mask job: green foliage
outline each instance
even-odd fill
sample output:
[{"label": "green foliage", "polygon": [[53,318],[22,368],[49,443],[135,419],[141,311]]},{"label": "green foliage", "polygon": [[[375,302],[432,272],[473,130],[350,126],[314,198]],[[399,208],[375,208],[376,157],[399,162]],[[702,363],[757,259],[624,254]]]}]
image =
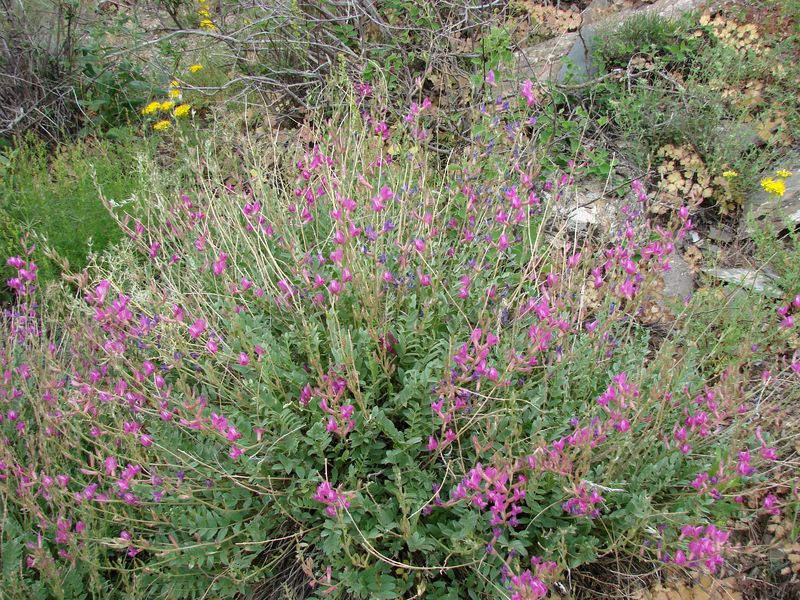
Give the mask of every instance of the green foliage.
[{"label": "green foliage", "polygon": [[800,293],[800,263],[797,259],[800,252],[800,233],[790,226],[786,230],[785,235],[781,236],[769,223],[758,223],[752,222],[748,224],[753,234],[753,241],[755,245],[755,256],[759,263],[766,265],[779,276],[778,282],[782,290],[790,297]]},{"label": "green foliage", "polygon": [[667,64],[675,65],[685,63],[691,59],[696,52],[699,42],[685,35],[690,18],[675,20],[649,13],[634,16],[626,20],[611,32],[604,32],[593,38],[593,59],[603,71],[619,68],[626,68],[631,58],[638,55],[660,60]]},{"label": "green foliage", "polygon": [[[129,211],[134,209],[136,198],[144,185],[139,159],[149,152],[150,143],[127,132],[120,132],[119,140],[87,139],[50,149],[44,142],[28,136],[4,152],[4,165],[0,173],[0,195],[3,199],[2,209],[15,221],[6,228],[5,239],[18,237],[18,232],[30,232],[30,242],[40,240],[39,246],[49,246],[70,263],[71,268],[80,269],[86,264],[88,252],[100,252],[120,238],[119,229],[103,203],[101,197]],[[42,279],[46,281],[50,275],[43,269]],[[20,254],[19,248],[7,255]]]}]

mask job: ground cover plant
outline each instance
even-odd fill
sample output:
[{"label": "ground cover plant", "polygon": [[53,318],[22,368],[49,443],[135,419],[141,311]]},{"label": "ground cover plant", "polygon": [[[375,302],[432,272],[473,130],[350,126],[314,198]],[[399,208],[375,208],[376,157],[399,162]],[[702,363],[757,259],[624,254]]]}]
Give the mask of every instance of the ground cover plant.
[{"label": "ground cover plant", "polygon": [[[796,8],[787,3],[761,3],[731,2],[717,9],[693,13],[672,20],[656,15],[636,16],[597,38],[592,49],[593,63],[600,75],[597,83],[579,91],[580,101],[594,116],[612,124],[604,128],[613,145],[641,169],[652,168],[659,191],[657,206],[675,208],[689,196],[707,212],[733,214],[742,206],[747,190],[738,184],[742,181],[753,182],[795,144],[799,107],[796,100],[798,37],[775,27],[778,22],[792,23],[797,17]],[[726,172],[744,176],[738,182],[724,176]],[[621,76],[608,78],[616,70]]]},{"label": "ground cover plant", "polygon": [[635,179],[607,238],[575,231],[549,236],[576,177],[592,166],[541,153],[549,129],[547,106],[530,80],[505,99],[488,94],[474,109],[469,150],[446,160],[427,144],[437,111],[421,92],[400,118],[392,118],[384,98],[367,83],[342,79],[328,90],[334,112],[303,127],[287,146],[251,141],[234,147],[223,123],[207,138],[174,126],[156,132],[186,167],[162,171],[151,163],[146,214],[118,218],[126,239],[61,285],[38,286],[36,262],[23,251],[7,260],[18,302],[3,315],[3,387],[0,456],[3,594],[9,598],[166,597],[542,598],[578,567],[612,557],[632,558],[660,568],[720,573],[737,551],[730,524],[797,508],[797,494],[779,477],[788,451],[763,418],[762,393],[748,385],[754,376],[796,398],[800,362],[795,351],[800,299],[790,280],[780,299],[752,297],[743,322],[701,318],[707,306],[674,302],[672,325],[653,327],[646,316],[674,253],[694,226],[689,204],[652,219],[648,189]]}]

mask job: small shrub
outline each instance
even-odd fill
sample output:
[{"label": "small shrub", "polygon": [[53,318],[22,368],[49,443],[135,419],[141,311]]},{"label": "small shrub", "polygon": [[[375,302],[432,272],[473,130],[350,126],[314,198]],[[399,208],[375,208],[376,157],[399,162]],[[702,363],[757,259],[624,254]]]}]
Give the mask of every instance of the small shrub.
[{"label": "small shrub", "polygon": [[659,15],[646,13],[641,15],[636,15],[626,20],[611,32],[593,39],[593,59],[606,69],[618,67],[626,68],[632,56],[643,55],[660,59],[668,64],[677,64],[687,62],[696,48],[697,42],[686,35],[688,19],[676,20],[665,18]]}]

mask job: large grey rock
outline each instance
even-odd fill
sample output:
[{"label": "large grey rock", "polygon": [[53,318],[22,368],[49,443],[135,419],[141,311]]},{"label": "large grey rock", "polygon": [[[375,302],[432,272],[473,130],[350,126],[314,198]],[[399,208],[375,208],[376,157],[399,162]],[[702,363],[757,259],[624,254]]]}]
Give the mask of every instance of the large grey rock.
[{"label": "large grey rock", "polygon": [[727,148],[731,155],[735,154],[740,155],[756,147],[763,145],[763,142],[755,125],[751,123],[745,123],[732,120],[723,120],[719,124],[713,131],[716,146]]},{"label": "large grey rock", "polygon": [[594,0],[582,14],[582,22],[575,41],[569,52],[562,60],[562,66],[558,74],[558,81],[563,82],[569,77],[571,83],[580,83],[596,75],[597,69],[592,63],[592,55],[594,47],[594,38],[598,35],[598,30],[595,24],[603,22],[604,18],[608,18],[608,13],[614,10],[614,0]]},{"label": "large grey rock", "polygon": [[513,81],[521,81],[527,79],[536,80],[548,80],[555,79],[561,67],[561,59],[570,51],[578,37],[578,33],[566,33],[531,47],[523,49],[515,54],[515,70],[513,74]]},{"label": "large grey rock", "polygon": [[594,26],[583,26],[579,32],[577,38],[569,52],[561,61],[562,66],[559,71],[557,80],[561,83],[580,84],[596,76],[597,72],[596,66],[592,63],[593,43],[598,31]]}]

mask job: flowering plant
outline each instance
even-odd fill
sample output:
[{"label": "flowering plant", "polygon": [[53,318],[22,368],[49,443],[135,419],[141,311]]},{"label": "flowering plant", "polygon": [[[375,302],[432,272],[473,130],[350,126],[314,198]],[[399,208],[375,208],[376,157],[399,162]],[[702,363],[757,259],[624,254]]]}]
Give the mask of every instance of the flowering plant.
[{"label": "flowering plant", "polygon": [[[274,155],[274,171],[258,170],[265,149],[253,147],[234,177],[222,181],[218,161],[203,184],[170,191],[154,177],[149,220],[121,222],[130,241],[74,279],[80,293],[38,302],[35,263],[22,256],[9,259],[20,304],[3,319],[0,493],[7,511],[3,551],[6,591],[13,585],[34,597],[78,597],[84,588],[107,597],[228,597],[279,581],[293,564],[302,565],[292,583],[325,596],[342,592],[363,598],[491,596],[520,599],[541,598],[561,573],[613,552],[715,572],[724,561],[729,517],[744,514],[778,456],[766,431],[754,429],[760,407],[745,386],[748,367],[790,334],[773,316],[763,347],[716,369],[678,332],[658,340],[642,318],[677,247],[694,225],[686,206],[661,224],[648,222],[646,187],[638,181],[609,237],[576,236],[549,241],[547,234],[581,164],[547,172],[536,158],[541,107],[528,81],[516,96],[480,108],[470,152],[442,167],[426,147],[433,106],[422,97],[397,123],[385,118],[377,96],[352,93],[332,120],[307,130],[288,157]],[[786,304],[783,319],[800,311],[800,297]],[[781,510],[777,497],[767,508]]]}]

